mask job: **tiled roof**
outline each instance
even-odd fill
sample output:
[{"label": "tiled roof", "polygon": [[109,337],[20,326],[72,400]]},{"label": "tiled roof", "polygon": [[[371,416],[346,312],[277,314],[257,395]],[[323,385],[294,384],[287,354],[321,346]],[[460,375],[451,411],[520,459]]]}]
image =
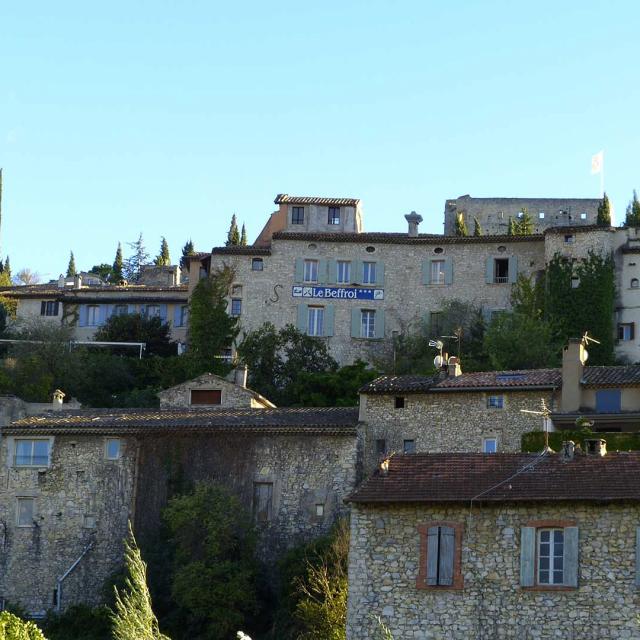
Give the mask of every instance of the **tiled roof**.
[{"label": "tiled roof", "polygon": [[217,431],[287,433],[354,434],[358,419],[358,408],[286,408],[264,409],[203,409],[94,409],[52,412],[39,416],[32,416],[15,421],[0,430],[1,434],[33,433],[54,435],[59,434],[107,434],[112,433],[135,434],[150,434],[166,431],[195,432]]},{"label": "tiled roof", "polygon": [[640,385],[640,365],[628,365],[624,366],[597,366],[585,367],[583,377],[581,382],[584,386],[591,387],[604,387],[609,386],[613,387],[626,386],[636,386]]},{"label": "tiled roof", "polygon": [[[31,285],[0,288],[0,295],[9,297],[32,298],[38,298],[49,296],[71,299],[77,298],[83,300],[96,293],[105,294],[128,294],[127,299],[136,294],[153,293],[162,293],[187,294],[188,290],[187,285],[167,286],[131,285],[119,285],[89,286],[76,289],[71,287],[61,288],[54,284],[46,284],[42,285]],[[102,294],[100,298],[104,300]]]},{"label": "tiled roof", "polygon": [[544,241],[544,234],[539,234],[524,236],[490,235],[477,237],[471,236],[463,237],[432,234],[419,234],[416,238],[405,233],[369,232],[364,233],[298,232],[279,231],[273,234],[273,240],[312,241],[381,244],[434,245],[455,244],[471,244],[496,243],[505,244],[536,241]]},{"label": "tiled roof", "polygon": [[378,471],[347,499],[357,503],[427,503],[460,502],[577,501],[609,502],[614,501],[640,501],[640,452],[608,453],[604,457],[576,454],[573,460],[564,462],[559,454],[485,454],[469,453],[417,454],[391,457],[387,476]]},{"label": "tiled roof", "polygon": [[297,196],[291,196],[287,194],[278,194],[273,202],[276,204],[309,205],[314,204],[324,206],[356,206],[361,201],[356,198],[341,198],[319,197]]},{"label": "tiled roof", "polygon": [[381,393],[379,394],[396,393],[423,393],[428,391],[439,379],[438,375],[429,376],[417,375],[409,375],[391,376],[385,375],[377,378],[363,386],[360,390],[360,393],[372,394]]},{"label": "tiled roof", "polygon": [[615,228],[610,226],[590,225],[568,225],[566,226],[557,226],[549,227],[543,232],[546,234],[562,234],[578,232],[584,232],[603,231],[614,232]]},{"label": "tiled roof", "polygon": [[248,245],[249,246],[235,246],[213,247],[212,254],[233,255],[270,256],[272,251],[268,248]]}]

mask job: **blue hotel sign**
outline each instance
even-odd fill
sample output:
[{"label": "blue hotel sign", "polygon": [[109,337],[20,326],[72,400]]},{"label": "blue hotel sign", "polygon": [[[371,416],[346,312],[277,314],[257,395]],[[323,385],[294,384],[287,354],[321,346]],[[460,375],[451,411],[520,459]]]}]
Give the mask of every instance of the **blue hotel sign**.
[{"label": "blue hotel sign", "polygon": [[384,289],[344,287],[301,286],[293,286],[291,295],[295,298],[315,298],[330,299],[353,300],[384,300]]}]

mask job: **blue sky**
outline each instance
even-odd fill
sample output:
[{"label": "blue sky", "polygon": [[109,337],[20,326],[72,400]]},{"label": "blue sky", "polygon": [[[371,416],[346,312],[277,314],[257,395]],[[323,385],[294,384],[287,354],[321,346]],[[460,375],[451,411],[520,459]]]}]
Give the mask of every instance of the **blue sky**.
[{"label": "blue sky", "polygon": [[250,241],[259,233],[278,193],[362,198],[367,231],[405,231],[404,214],[415,209],[424,216],[422,232],[441,232],[444,200],[467,193],[476,196],[596,197],[600,179],[590,175],[590,156],[605,149],[605,185],[620,220],[633,189],[640,187],[640,4],[634,0],[608,2],[377,1],[267,2],[119,2],[0,2],[0,167],[5,168],[1,253],[10,255],[13,271],[26,266],[51,279],[66,269],[70,249],[80,269],[113,259],[117,244],[135,240],[141,231],[150,252],[156,254],[164,234],[175,258],[188,237],[202,251],[223,243],[232,212],[247,224]]}]

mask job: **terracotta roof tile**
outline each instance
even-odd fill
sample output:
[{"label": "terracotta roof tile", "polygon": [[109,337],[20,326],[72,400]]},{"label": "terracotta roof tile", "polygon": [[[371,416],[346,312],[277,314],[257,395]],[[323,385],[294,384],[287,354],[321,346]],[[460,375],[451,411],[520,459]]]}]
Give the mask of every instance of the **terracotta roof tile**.
[{"label": "terracotta roof tile", "polygon": [[622,501],[640,501],[640,452],[608,453],[604,457],[578,454],[570,461],[563,461],[559,454],[485,454],[469,453],[417,454],[391,457],[387,476],[378,471],[361,485],[347,500],[358,503],[390,503],[493,502],[544,501],[592,501],[599,502]]},{"label": "terracotta roof tile", "polygon": [[287,194],[278,194],[274,201],[275,204],[309,205],[314,204],[324,206],[356,206],[361,201],[356,198],[343,198],[321,197],[299,196],[291,196]]},{"label": "terracotta roof tile", "polygon": [[582,380],[583,385],[589,387],[604,387],[609,386],[613,387],[626,386],[635,386],[640,385],[640,365],[628,365],[626,366],[594,366],[585,368]]},{"label": "terracotta roof tile", "polygon": [[213,254],[232,255],[270,256],[272,251],[268,248],[248,245],[249,246],[234,246],[214,247],[212,251]]}]

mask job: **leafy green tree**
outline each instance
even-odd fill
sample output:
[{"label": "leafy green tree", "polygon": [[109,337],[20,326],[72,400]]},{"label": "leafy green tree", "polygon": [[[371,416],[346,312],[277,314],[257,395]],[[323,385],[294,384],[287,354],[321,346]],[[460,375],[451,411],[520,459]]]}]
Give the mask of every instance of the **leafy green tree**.
[{"label": "leafy green tree", "polygon": [[127,243],[134,252],[123,262],[123,272],[126,279],[131,282],[134,282],[138,280],[141,273],[142,267],[149,264],[149,255],[145,248],[142,233],[140,233],[138,238],[135,242]]},{"label": "leafy green tree", "polygon": [[115,640],[170,640],[160,632],[158,622],[152,608],[151,598],[147,585],[147,574],[146,565],[137,546],[133,533],[130,526],[129,535],[125,542],[125,566],[127,575],[124,588],[120,589],[115,588],[115,610],[112,617],[113,627],[113,636]]},{"label": "leafy green tree", "polygon": [[39,628],[32,621],[23,621],[18,617],[7,611],[0,612],[0,640],[46,640]]},{"label": "leafy green tree", "polygon": [[170,266],[171,262],[170,258],[169,247],[167,241],[163,235],[159,253],[156,257],[154,263],[157,266]]},{"label": "leafy green tree", "polygon": [[240,235],[237,223],[237,219],[235,213],[232,215],[230,227],[227,236],[226,246],[235,246],[240,245]]},{"label": "leafy green tree", "polygon": [[120,241],[118,243],[117,249],[112,267],[113,279],[115,282],[119,282],[124,279],[124,267],[122,250]]},{"label": "leafy green tree", "polygon": [[[103,326],[96,331],[94,339],[98,341],[127,342],[146,342],[145,356],[155,355],[164,356],[174,355],[177,350],[176,343],[171,341],[169,324],[157,316],[153,317],[143,314],[128,314],[124,315],[112,315]],[[132,353],[130,349],[127,353]]]},{"label": "leafy green tree", "polygon": [[66,275],[68,277],[72,277],[76,275],[77,273],[73,251],[71,251],[68,265]]},{"label": "leafy green tree", "polygon": [[483,232],[479,221],[477,217],[474,217],[474,227],[473,236],[478,237],[483,235]]},{"label": "leafy green tree", "polygon": [[225,488],[216,484],[199,484],[192,493],[173,497],[163,511],[163,519],[170,532],[172,545],[175,551],[172,576],[172,593],[176,603],[187,613],[185,637],[212,640],[226,640],[237,629],[244,626],[247,619],[257,611],[256,577],[258,568],[255,558],[256,535],[251,520],[238,499]]},{"label": "leafy green tree", "polygon": [[113,267],[107,263],[95,264],[90,270],[90,273],[97,275],[103,280],[107,282],[111,282],[114,280],[113,273]]},{"label": "leafy green tree", "polygon": [[248,242],[247,241],[247,235],[245,225],[243,222],[240,240],[240,245],[243,246],[247,246]]},{"label": "leafy green tree", "polygon": [[188,268],[188,260],[189,256],[196,254],[195,253],[193,242],[190,238],[183,247],[182,252],[182,256],[180,260],[180,265],[181,269]]},{"label": "leafy green tree", "polygon": [[231,347],[239,331],[237,318],[230,316],[227,312],[227,298],[234,275],[233,271],[228,268],[224,268],[199,281],[194,288],[189,303],[188,356],[194,364],[195,369],[201,373],[207,371],[214,373],[225,373],[228,369],[223,363],[220,357],[224,350]]},{"label": "leafy green tree", "polygon": [[536,318],[540,318],[544,316],[545,292],[545,285],[544,278],[527,277],[523,274],[519,274],[511,292],[511,304],[514,311]]},{"label": "leafy green tree", "polygon": [[77,605],[67,609],[64,613],[59,615],[49,612],[42,626],[48,640],[112,640],[112,611],[106,606],[100,606],[93,608],[83,605]]},{"label": "leafy green tree", "polygon": [[605,191],[602,200],[598,207],[597,214],[597,225],[602,226],[611,226],[611,218],[610,201]]},{"label": "leafy green tree", "polygon": [[464,236],[468,236],[468,231],[463,213],[459,211],[456,215],[455,224],[455,235],[463,237]]},{"label": "leafy green tree", "polygon": [[633,197],[626,210],[626,214],[625,225],[632,227],[640,227],[640,202],[638,199],[637,193],[634,189],[633,193]]}]

